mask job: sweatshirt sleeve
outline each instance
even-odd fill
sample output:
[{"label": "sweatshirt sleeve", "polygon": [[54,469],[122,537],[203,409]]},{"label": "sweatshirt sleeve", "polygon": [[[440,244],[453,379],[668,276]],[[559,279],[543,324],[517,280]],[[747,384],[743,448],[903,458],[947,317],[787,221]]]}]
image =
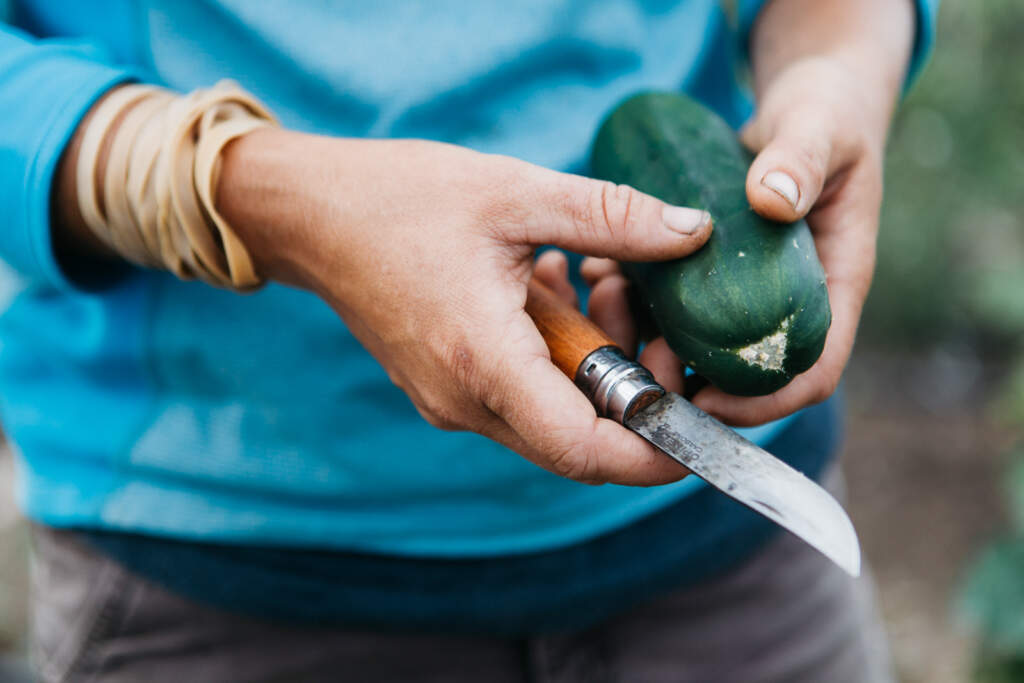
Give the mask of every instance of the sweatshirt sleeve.
[{"label": "sweatshirt sleeve", "polygon": [[[913,49],[904,86],[904,92],[908,91],[920,74],[930,55],[935,39],[935,29],[940,0],[914,0],[916,11],[916,31]],[[769,0],[738,0],[738,27],[741,48],[744,58],[749,58],[749,42],[751,31],[759,13]]]},{"label": "sweatshirt sleeve", "polygon": [[93,102],[117,83],[135,79],[135,75],[126,69],[111,65],[94,45],[73,41],[39,40],[0,22],[0,258],[30,282],[49,285],[63,289],[74,287],[58,266],[52,248],[50,228],[51,185],[58,161],[70,137]]}]

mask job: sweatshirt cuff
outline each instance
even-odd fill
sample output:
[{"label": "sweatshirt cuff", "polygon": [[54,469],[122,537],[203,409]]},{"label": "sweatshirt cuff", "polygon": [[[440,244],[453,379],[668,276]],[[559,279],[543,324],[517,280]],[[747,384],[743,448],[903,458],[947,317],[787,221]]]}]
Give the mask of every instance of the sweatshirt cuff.
[{"label": "sweatshirt cuff", "polygon": [[904,94],[915,84],[930,56],[934,45],[938,12],[940,0],[916,0],[915,3],[917,20],[915,37],[913,49],[903,90]]},{"label": "sweatshirt cuff", "polygon": [[80,50],[70,47],[46,46],[46,55],[25,55],[5,79],[2,99],[18,107],[14,129],[0,135],[5,146],[23,159],[21,163],[7,167],[23,168],[22,183],[11,203],[12,215],[8,215],[3,256],[8,263],[31,281],[41,281],[61,289],[82,289],[84,282],[68,277],[56,259],[51,236],[51,192],[57,165],[65,148],[81,120],[95,101],[117,84],[136,79],[131,72],[84,58]]}]

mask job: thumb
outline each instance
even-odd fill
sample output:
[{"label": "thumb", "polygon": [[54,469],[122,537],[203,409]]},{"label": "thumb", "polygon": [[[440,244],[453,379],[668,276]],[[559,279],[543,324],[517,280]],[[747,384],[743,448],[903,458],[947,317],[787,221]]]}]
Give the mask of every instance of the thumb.
[{"label": "thumb", "polygon": [[712,217],[705,211],[692,208],[672,206],[628,186],[561,173],[535,167],[527,186],[526,200],[529,211],[510,236],[515,241],[535,246],[553,244],[581,254],[635,261],[665,260],[684,256],[701,247],[710,235]]},{"label": "thumb", "polygon": [[833,162],[832,135],[827,123],[810,111],[793,110],[789,112],[769,131],[765,123],[756,119],[743,130],[743,141],[758,153],[749,170],[746,182],[746,190],[750,204],[758,213],[772,220],[790,222],[805,216],[820,195]]}]

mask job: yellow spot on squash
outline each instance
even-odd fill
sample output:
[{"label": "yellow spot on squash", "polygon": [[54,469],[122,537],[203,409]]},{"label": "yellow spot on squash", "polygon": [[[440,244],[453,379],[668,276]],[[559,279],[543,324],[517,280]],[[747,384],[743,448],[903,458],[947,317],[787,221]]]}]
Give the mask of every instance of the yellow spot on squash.
[{"label": "yellow spot on squash", "polygon": [[777,331],[751,344],[736,350],[736,355],[750,365],[766,370],[783,371],[788,337],[788,330],[792,315],[782,321]]}]

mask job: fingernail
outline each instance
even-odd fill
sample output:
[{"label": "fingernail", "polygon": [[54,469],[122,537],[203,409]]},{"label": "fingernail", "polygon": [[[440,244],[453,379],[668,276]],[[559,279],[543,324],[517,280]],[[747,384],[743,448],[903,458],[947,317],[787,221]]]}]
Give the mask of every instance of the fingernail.
[{"label": "fingernail", "polygon": [[795,211],[796,210],[800,195],[798,186],[795,180],[787,173],[780,171],[771,171],[762,178],[761,184],[777,193],[787,201]]},{"label": "fingernail", "polygon": [[706,211],[676,206],[666,206],[663,210],[662,218],[665,225],[670,229],[676,232],[687,235],[695,233],[710,221],[710,214]]}]

